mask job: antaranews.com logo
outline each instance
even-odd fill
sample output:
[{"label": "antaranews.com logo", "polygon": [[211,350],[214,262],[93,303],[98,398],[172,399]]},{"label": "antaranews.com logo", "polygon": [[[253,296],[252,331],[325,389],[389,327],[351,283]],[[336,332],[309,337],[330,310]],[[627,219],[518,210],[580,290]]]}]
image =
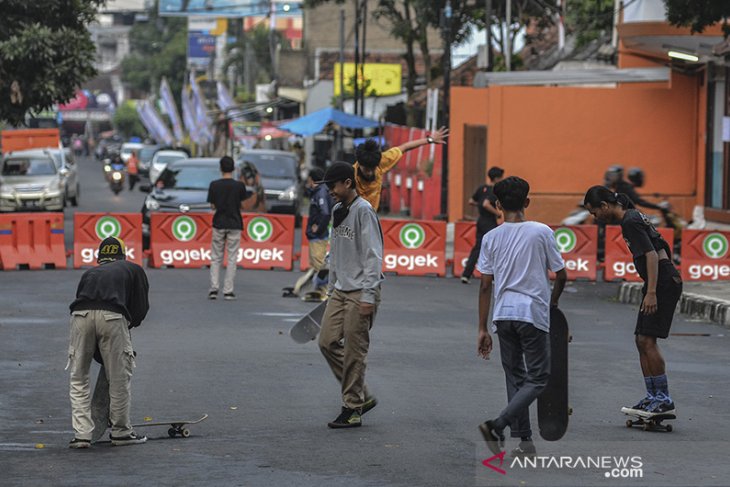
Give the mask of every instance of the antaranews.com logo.
[{"label": "antaranews.com logo", "polygon": [[559,470],[598,469],[603,471],[602,476],[608,479],[620,479],[643,478],[643,467],[644,463],[641,456],[611,456],[607,455],[601,456],[557,456],[549,455],[530,457],[518,457],[505,461],[506,451],[483,460],[482,465],[500,475],[507,475],[507,468],[514,470],[520,469],[525,470],[548,470],[552,469]]}]

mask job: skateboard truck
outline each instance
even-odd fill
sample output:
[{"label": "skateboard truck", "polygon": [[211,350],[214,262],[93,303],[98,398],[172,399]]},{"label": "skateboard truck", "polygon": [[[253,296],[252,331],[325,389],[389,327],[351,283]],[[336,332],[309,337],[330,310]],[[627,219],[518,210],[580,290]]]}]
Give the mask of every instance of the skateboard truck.
[{"label": "skateboard truck", "polygon": [[626,420],[626,427],[631,428],[635,426],[639,426],[645,431],[661,431],[672,432],[674,427],[670,424],[662,424],[663,421],[676,419],[676,415],[668,414],[662,414],[649,417],[644,417],[636,415],[627,415],[636,418],[635,420],[629,419]]}]

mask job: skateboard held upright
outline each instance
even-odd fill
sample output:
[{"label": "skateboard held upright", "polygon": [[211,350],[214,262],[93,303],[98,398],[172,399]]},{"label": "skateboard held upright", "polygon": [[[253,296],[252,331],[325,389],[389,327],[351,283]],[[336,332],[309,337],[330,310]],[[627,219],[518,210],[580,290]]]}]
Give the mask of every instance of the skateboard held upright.
[{"label": "skateboard held upright", "polygon": [[568,400],[568,345],[570,338],[567,321],[564,314],[557,307],[551,307],[550,314],[550,351],[551,371],[549,380],[545,389],[538,398],[538,420],[540,436],[547,441],[556,441],[562,438],[567,430],[570,411]]}]

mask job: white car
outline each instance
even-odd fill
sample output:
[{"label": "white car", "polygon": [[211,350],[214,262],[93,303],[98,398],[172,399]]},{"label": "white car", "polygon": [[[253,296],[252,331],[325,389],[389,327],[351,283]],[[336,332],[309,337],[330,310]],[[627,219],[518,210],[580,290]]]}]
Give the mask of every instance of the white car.
[{"label": "white car", "polygon": [[177,150],[161,150],[156,152],[152,159],[149,171],[149,178],[151,183],[154,184],[161,173],[164,170],[168,163],[181,159],[188,159],[189,157],[186,152]]},{"label": "white car", "polygon": [[125,164],[131,156],[132,152],[137,152],[138,156],[140,151],[144,148],[144,144],[132,142],[122,144],[120,156],[122,160]]}]

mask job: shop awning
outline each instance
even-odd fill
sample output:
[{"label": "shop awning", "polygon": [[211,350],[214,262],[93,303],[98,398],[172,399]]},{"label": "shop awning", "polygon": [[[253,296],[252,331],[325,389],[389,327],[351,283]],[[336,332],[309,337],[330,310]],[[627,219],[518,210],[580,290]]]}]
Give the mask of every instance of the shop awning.
[{"label": "shop awning", "polygon": [[331,122],[345,128],[356,129],[379,127],[378,121],[346,113],[333,108],[325,108],[281,125],[279,128],[301,136],[310,136],[319,133]]}]

